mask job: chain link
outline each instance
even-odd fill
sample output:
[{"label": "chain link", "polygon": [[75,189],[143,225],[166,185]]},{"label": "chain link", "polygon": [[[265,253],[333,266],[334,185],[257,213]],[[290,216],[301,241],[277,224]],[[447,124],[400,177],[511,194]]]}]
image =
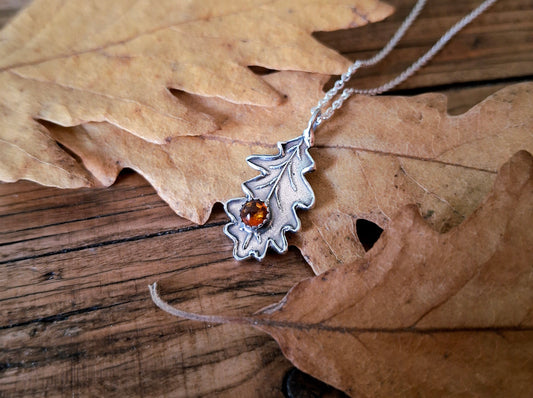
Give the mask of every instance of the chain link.
[{"label": "chain link", "polygon": [[[344,102],[354,94],[377,95],[390,90],[403,82],[415,73],[429,61],[446,44],[450,41],[452,37],[481,14],[488,8],[494,4],[497,0],[486,0],[475,9],[465,16],[448,30],[428,51],[398,76],[386,83],[378,87],[368,89],[344,88],[346,84],[359,68],[372,66],[378,63],[386,57],[398,43],[420,13],[428,0],[418,0],[410,13],[386,45],[373,57],[366,60],[356,60],[318,103],[311,111],[314,128],[318,127],[321,123],[333,116],[334,112],[342,106]],[[322,112],[320,111],[333,100],[337,96],[339,97],[332,102],[330,107]],[[339,90],[343,90],[339,96]]]}]

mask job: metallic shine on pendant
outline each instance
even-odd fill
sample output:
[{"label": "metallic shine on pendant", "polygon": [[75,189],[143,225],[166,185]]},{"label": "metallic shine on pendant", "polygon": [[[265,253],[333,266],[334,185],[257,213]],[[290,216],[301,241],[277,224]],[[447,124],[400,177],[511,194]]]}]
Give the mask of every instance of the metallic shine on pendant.
[{"label": "metallic shine on pendant", "polygon": [[242,187],[245,197],[230,199],[225,205],[225,210],[231,221],[225,225],[224,231],[234,242],[233,257],[239,261],[251,257],[261,260],[265,257],[269,246],[281,254],[287,251],[288,245],[285,235],[286,231],[295,232],[300,229],[300,221],[296,213],[296,208],[309,209],[314,205],[315,197],[312,188],[303,175],[314,169],[315,164],[308,151],[313,143],[313,133],[319,112],[315,112],[307,128],[302,135],[287,142],[278,142],[279,153],[275,155],[252,155],[246,159],[248,164],[253,168],[257,169],[261,174],[243,183]]},{"label": "metallic shine on pendant", "polygon": [[[389,54],[419,14],[427,0],[418,0],[410,13],[387,44],[372,58],[365,60],[356,60],[312,110],[312,116],[306,129],[301,136],[286,142],[278,142],[279,153],[275,155],[255,155],[247,158],[248,165],[260,171],[261,175],[243,183],[242,188],[246,196],[229,200],[225,205],[225,210],[232,221],[225,226],[224,231],[234,242],[233,256],[240,261],[252,256],[259,260],[264,259],[269,245],[282,254],[288,247],[285,232],[297,232],[300,227],[300,221],[296,214],[296,208],[308,209],[313,206],[315,199],[314,194],[304,174],[314,169],[314,162],[308,151],[313,144],[313,134],[317,126],[332,116],[334,112],[342,106],[344,102],[354,94],[377,95],[387,91],[400,84],[418,70],[442,48],[452,37],[497,1],[486,0],[455,24],[423,55],[400,74],[388,82],[380,86],[368,89],[345,88],[345,85],[359,68],[372,66],[378,63]],[[321,110],[329,104],[328,108],[321,114]]]}]

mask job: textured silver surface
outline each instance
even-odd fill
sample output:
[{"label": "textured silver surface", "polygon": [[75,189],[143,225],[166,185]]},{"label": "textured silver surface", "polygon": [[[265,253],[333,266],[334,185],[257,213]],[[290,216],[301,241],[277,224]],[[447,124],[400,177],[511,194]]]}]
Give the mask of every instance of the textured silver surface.
[{"label": "textured silver surface", "polygon": [[[278,142],[279,153],[275,155],[254,155],[247,158],[248,164],[262,174],[243,183],[242,187],[245,197],[231,199],[224,205],[231,222],[225,225],[224,231],[234,242],[233,254],[236,259],[241,260],[252,256],[259,260],[264,258],[269,246],[281,253],[285,252],[288,247],[285,235],[286,231],[295,232],[300,229],[300,221],[296,213],[297,208],[308,209],[313,206],[315,199],[313,191],[303,174],[314,169],[314,162],[308,151],[310,143],[302,136],[286,142]],[[266,203],[269,209],[269,222],[262,228],[254,229],[244,224],[240,218],[240,211],[245,202],[256,199]]]},{"label": "textured silver surface", "polygon": [[[278,144],[279,151],[278,155],[259,155],[247,157],[247,162],[254,168],[260,171],[261,175],[243,183],[242,188],[246,196],[242,198],[231,199],[225,205],[225,210],[232,221],[225,226],[224,231],[234,242],[233,256],[239,260],[252,256],[260,260],[265,257],[269,245],[282,254],[288,247],[285,235],[287,231],[296,232],[300,227],[300,221],[296,214],[296,208],[309,209],[314,203],[314,193],[303,175],[314,168],[314,162],[308,152],[309,147],[313,145],[314,131],[319,125],[330,118],[352,94],[376,95],[391,89],[404,81],[418,70],[427,62],[457,33],[498,0],[486,0],[454,25],[422,56],[398,76],[381,86],[369,89],[345,88],[345,85],[359,68],[375,65],[388,55],[417,17],[428,0],[418,0],[411,12],[385,47],[372,58],[365,60],[356,60],[311,111],[312,115],[307,128],[302,135],[292,140]],[[266,203],[269,209],[268,223],[260,228],[252,228],[244,224],[240,218],[240,210],[246,202],[255,199],[261,200]],[[331,106],[323,110],[330,102]]]}]

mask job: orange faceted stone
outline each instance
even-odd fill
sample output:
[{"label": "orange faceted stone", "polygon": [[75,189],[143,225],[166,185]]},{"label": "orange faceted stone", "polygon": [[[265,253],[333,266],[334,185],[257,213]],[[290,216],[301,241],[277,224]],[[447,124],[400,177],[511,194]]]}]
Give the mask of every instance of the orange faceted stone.
[{"label": "orange faceted stone", "polygon": [[248,226],[253,227],[258,227],[262,225],[267,219],[268,215],[268,207],[263,201],[254,199],[246,202],[242,207],[240,212],[240,216],[243,223]]}]

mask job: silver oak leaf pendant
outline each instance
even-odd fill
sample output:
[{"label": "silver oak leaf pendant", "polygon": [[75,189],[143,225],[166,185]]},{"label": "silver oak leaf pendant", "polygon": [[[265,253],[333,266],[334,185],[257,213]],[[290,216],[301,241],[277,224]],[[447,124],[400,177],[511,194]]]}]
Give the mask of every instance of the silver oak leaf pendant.
[{"label": "silver oak leaf pendant", "polygon": [[252,256],[261,261],[265,256],[269,246],[282,254],[287,251],[288,245],[285,235],[286,231],[295,232],[300,229],[300,221],[296,213],[297,208],[308,209],[313,206],[315,198],[312,188],[304,176],[307,172],[314,170],[315,163],[309,153],[311,141],[303,135],[286,142],[278,142],[279,153],[275,155],[252,155],[246,159],[248,164],[253,168],[257,169],[261,174],[243,183],[242,187],[245,197],[231,199],[225,203],[225,210],[231,221],[225,225],[224,232],[234,241],[233,255],[235,259],[242,260]]}]

